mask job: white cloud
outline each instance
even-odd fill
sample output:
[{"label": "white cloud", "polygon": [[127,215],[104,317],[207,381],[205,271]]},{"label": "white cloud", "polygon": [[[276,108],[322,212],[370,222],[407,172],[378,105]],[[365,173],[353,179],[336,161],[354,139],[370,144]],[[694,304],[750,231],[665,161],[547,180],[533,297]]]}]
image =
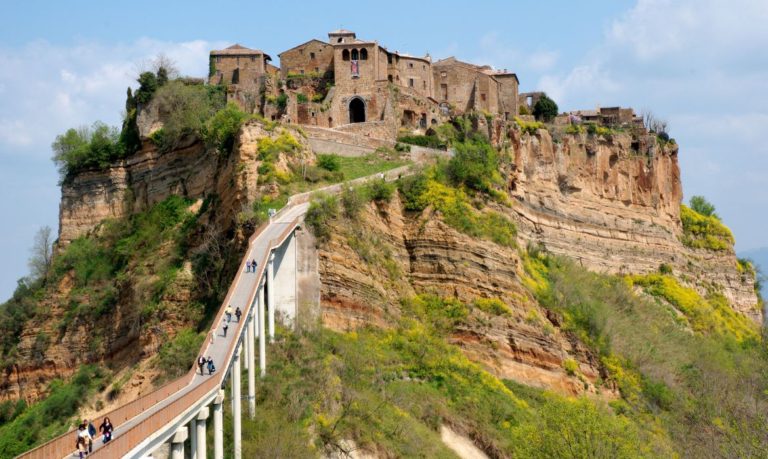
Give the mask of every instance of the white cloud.
[{"label": "white cloud", "polygon": [[527,67],[536,71],[543,71],[548,70],[555,66],[559,57],[559,53],[552,51],[539,51],[528,56],[527,63]]},{"label": "white cloud", "polygon": [[32,42],[17,48],[0,48],[0,61],[5,62],[0,71],[0,156],[15,154],[33,154],[47,159],[50,155],[50,145],[55,136],[73,126],[88,125],[99,119],[117,126],[124,105],[125,91],[128,86],[136,86],[135,80],[139,66],[161,53],[175,61],[182,74],[206,76],[208,63],[207,56],[210,49],[221,47],[224,43],[199,40],[184,42],[167,42],[143,38],[132,43],[107,46],[95,43],[82,43],[69,47],[57,46],[44,41]]}]

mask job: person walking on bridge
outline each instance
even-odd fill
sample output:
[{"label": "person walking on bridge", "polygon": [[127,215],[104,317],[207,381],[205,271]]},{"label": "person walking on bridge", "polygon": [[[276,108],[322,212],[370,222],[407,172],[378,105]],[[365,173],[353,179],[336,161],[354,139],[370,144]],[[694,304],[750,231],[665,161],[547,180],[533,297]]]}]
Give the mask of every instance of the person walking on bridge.
[{"label": "person walking on bridge", "polygon": [[256,258],[252,259],[251,264],[253,273],[256,273],[257,263],[255,259]]},{"label": "person walking on bridge", "polygon": [[250,272],[251,268],[251,261],[249,260],[247,260],[246,265],[246,272]]},{"label": "person walking on bridge", "polygon": [[213,360],[211,356],[209,356],[207,360],[207,366],[209,373],[209,375],[212,375],[215,371],[215,366]]},{"label": "person walking on bridge", "polygon": [[222,321],[223,327],[223,337],[226,337],[227,335],[228,326],[228,322],[225,320]]},{"label": "person walking on bridge", "polygon": [[204,373],[204,367],[206,363],[206,358],[202,355],[200,355],[197,362],[200,372],[201,375],[205,374]]},{"label": "person walking on bridge", "polygon": [[102,441],[104,443],[108,443],[111,439],[113,430],[113,426],[110,421],[109,417],[105,417],[102,423],[99,428],[99,430],[103,436]]},{"label": "person walking on bridge", "polygon": [[81,458],[86,455],[90,452],[92,452],[93,438],[90,434],[88,428],[88,424],[87,420],[79,425],[78,430],[78,442],[76,445]]},{"label": "person walking on bridge", "polygon": [[242,312],[240,308],[238,306],[235,311],[235,315],[238,323],[239,323],[241,318]]},{"label": "person walking on bridge", "polygon": [[225,310],[225,314],[227,318],[227,322],[231,322],[232,313],[233,311],[231,305],[228,305]]}]

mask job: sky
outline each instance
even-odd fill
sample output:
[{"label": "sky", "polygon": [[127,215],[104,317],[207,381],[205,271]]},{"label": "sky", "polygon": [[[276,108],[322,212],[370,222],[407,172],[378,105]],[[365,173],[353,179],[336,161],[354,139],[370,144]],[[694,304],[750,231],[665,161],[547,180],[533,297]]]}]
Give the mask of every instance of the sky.
[{"label": "sky", "polygon": [[359,1],[227,2],[219,6],[211,2],[89,1],[45,2],[30,0],[4,5],[0,42],[0,242],[4,263],[0,264],[0,302],[11,295],[18,279],[28,273],[27,261],[35,232],[44,225],[58,228],[58,173],[50,158],[53,139],[68,129],[100,121],[119,126],[127,86],[137,87],[135,79],[142,65],[161,53],[173,59],[183,74],[201,77],[207,75],[207,52],[236,43],[268,52],[279,65],[277,54],[312,38],[325,39],[328,31],[344,27],[396,51],[441,58],[449,56],[518,73],[521,92],[544,90],[557,101],[561,111],[619,105],[650,111],[669,122],[669,131],[679,144],[684,196],[705,195],[735,234],[739,251],[768,246],[765,228],[768,221],[768,143],[764,139],[768,128],[768,0],[571,0],[465,1],[441,0],[366,2]]}]

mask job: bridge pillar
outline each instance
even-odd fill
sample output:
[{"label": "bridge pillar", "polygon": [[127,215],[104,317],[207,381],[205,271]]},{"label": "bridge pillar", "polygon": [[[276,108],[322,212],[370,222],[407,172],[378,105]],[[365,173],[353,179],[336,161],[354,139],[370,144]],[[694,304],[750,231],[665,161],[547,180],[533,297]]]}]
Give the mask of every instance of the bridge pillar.
[{"label": "bridge pillar", "polygon": [[233,404],[233,426],[234,448],[234,459],[241,459],[241,381],[240,383],[241,375],[240,352],[239,345],[233,357],[232,374],[232,387],[231,385]]},{"label": "bridge pillar", "polygon": [[214,459],[224,459],[223,438],[223,403],[225,396],[224,390],[220,390],[219,395],[215,398],[213,403],[214,419]]},{"label": "bridge pillar", "polygon": [[196,419],[192,419],[187,426],[189,439],[189,459],[197,459],[197,450],[198,446],[196,423]]},{"label": "bridge pillar", "polygon": [[198,415],[195,419],[196,424],[197,444],[197,459],[206,459],[207,454],[206,435],[206,429],[207,419],[209,416],[209,408],[206,407],[201,409]]},{"label": "bridge pillar", "polygon": [[184,427],[180,427],[176,432],[171,438],[171,459],[184,459],[184,442],[186,441],[188,434],[188,430],[186,426]]},{"label": "bridge pillar", "polygon": [[248,407],[250,420],[255,418],[255,375],[254,344],[254,317],[249,315],[246,332],[247,350],[248,387]]},{"label": "bridge pillar", "polygon": [[280,315],[283,324],[287,327],[292,328],[297,325],[298,313],[298,298],[297,277],[298,261],[297,252],[298,241],[294,230],[279,248],[275,249],[275,282],[274,297],[275,313]]},{"label": "bridge pillar", "polygon": [[266,344],[265,321],[265,283],[263,278],[258,296],[258,327],[260,331],[259,338],[259,350],[260,376],[263,378],[266,374]]},{"label": "bridge pillar", "polygon": [[274,301],[276,285],[275,284],[274,261],[274,253],[271,251],[269,258],[267,269],[268,284],[267,285],[267,298],[268,320],[270,344],[274,342],[275,322],[275,299]]}]

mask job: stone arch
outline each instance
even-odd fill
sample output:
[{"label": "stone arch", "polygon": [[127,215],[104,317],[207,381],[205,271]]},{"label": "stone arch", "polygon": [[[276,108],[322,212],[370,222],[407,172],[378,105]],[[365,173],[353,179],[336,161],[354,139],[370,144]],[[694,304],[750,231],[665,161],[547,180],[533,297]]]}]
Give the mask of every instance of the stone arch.
[{"label": "stone arch", "polygon": [[361,97],[355,97],[350,100],[349,105],[349,123],[360,123],[366,121],[366,110],[365,103]]},{"label": "stone arch", "polygon": [[345,61],[349,61],[350,59],[350,54],[349,50],[345,49],[342,52],[342,60]]},{"label": "stone arch", "polygon": [[360,52],[360,60],[367,60],[368,56],[368,53],[366,49],[361,49]]},{"label": "stone arch", "polygon": [[354,48],[356,49],[352,49],[351,54],[351,59],[354,60],[358,60],[359,58],[359,53],[358,49]]}]

